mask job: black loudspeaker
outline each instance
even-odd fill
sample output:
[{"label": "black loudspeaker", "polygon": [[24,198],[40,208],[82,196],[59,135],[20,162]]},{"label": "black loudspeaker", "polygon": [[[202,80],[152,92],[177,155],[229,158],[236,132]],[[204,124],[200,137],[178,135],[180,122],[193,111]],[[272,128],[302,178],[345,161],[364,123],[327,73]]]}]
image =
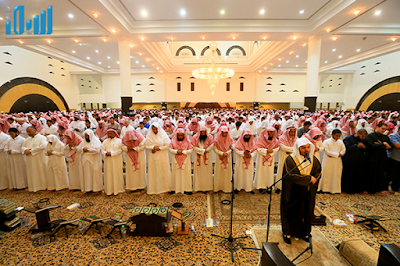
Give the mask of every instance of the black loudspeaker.
[{"label": "black loudspeaker", "polygon": [[162,110],[166,110],[167,108],[167,103],[166,102],[162,102],[161,104],[162,108]]},{"label": "black loudspeaker", "polygon": [[278,247],[278,243],[267,243],[265,242],[261,244],[263,245],[262,250],[261,266],[293,266],[295,265],[286,258],[286,257],[281,251]]},{"label": "black loudspeaker", "polygon": [[400,266],[400,249],[397,245],[393,244],[381,244],[380,252],[379,253],[378,266]]},{"label": "black loudspeaker", "polygon": [[259,102],[254,102],[253,104],[253,108],[256,110],[260,109],[259,108]]}]

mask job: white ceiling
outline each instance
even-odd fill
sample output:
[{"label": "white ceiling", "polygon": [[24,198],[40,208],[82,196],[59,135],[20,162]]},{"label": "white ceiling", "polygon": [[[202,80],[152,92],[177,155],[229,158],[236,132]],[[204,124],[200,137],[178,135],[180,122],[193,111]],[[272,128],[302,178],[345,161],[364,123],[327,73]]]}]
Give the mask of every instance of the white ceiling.
[{"label": "white ceiling", "polygon": [[[175,49],[164,49],[163,44],[168,41],[176,47],[182,44],[194,47],[206,46],[210,41],[221,41],[221,52],[225,54],[226,49],[222,47],[242,44],[248,55],[245,59],[237,56],[223,58],[237,71],[252,72],[277,71],[304,72],[307,66],[308,38],[313,35],[322,35],[321,59],[320,64],[321,71],[327,71],[387,53],[400,50],[400,0],[306,0],[302,1],[286,0],[231,0],[227,1],[161,0],[136,1],[128,0],[1,0],[2,6],[9,6],[13,9],[17,5],[25,5],[26,19],[53,5],[53,34],[48,36],[18,35],[6,36],[4,32],[6,19],[0,20],[0,45],[16,45],[63,60],[96,73],[119,73],[118,39],[127,39],[131,45],[131,67],[133,73],[162,71],[167,72],[191,72],[196,63],[201,63],[202,58],[183,58],[175,57]],[[250,53],[250,44],[258,41],[263,44],[257,53]],[[352,13],[356,10],[361,11],[357,16]],[[93,13],[98,13],[98,18],[93,17]],[[392,37],[398,37],[397,41],[392,41]],[[180,13],[185,9],[185,15]],[[68,18],[70,13],[74,18]],[[115,35],[111,29],[116,29]],[[331,40],[335,36],[337,41]]]}]

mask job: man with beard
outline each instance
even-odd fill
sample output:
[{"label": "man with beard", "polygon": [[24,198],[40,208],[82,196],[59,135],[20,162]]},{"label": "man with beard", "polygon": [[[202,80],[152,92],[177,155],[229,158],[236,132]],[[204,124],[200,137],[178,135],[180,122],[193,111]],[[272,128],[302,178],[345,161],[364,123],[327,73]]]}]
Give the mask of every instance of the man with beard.
[{"label": "man with beard", "polygon": [[242,189],[253,194],[254,194],[253,187],[254,165],[253,158],[257,152],[257,147],[254,142],[254,137],[253,133],[250,129],[246,128],[241,135],[234,147],[234,150],[237,156],[235,167],[234,176],[235,184],[235,191],[236,195]]},{"label": "man with beard", "polygon": [[67,151],[68,149],[68,155],[67,162],[68,160],[69,178],[69,188],[71,191],[76,190],[82,190],[83,186],[83,175],[81,164],[81,154],[77,153],[77,146],[84,140],[78,134],[70,129],[64,131],[64,135]]},{"label": "man with beard", "polygon": [[147,189],[147,194],[157,194],[164,193],[170,191],[170,177],[171,179],[170,165],[168,155],[168,151],[171,140],[167,134],[162,128],[160,124],[156,122],[157,123],[153,123],[150,129],[146,138],[145,147],[149,151],[148,162]]},{"label": "man with beard", "polygon": [[213,143],[214,140],[211,134],[207,133],[207,129],[205,126],[201,126],[198,133],[194,135],[191,141],[192,145],[195,152],[194,168],[193,183],[193,192],[202,191],[213,191],[213,167],[211,159],[211,152],[214,146]]},{"label": "man with beard", "polygon": [[[283,167],[286,159],[288,155],[289,155],[293,152],[293,148],[294,144],[298,138],[297,139],[296,131],[296,127],[292,126],[286,129],[286,130],[279,139],[279,156],[277,174],[277,178],[278,180],[281,176],[283,171]],[[279,193],[282,187],[282,183],[280,181],[279,183],[275,185]]]},{"label": "man with beard", "polygon": [[394,146],[390,140],[387,136],[383,134],[387,129],[387,125],[382,121],[377,124],[374,132],[368,135],[365,139],[365,141],[367,148],[366,152],[367,156],[366,164],[368,168],[368,174],[366,178],[367,191],[371,194],[381,191],[380,192],[385,195],[389,195],[388,187],[390,179],[385,176],[385,172],[388,166],[388,162],[387,151],[392,149]]},{"label": "man with beard", "polygon": [[145,189],[146,185],[145,160],[145,154],[144,150],[145,146],[145,139],[143,135],[137,131],[133,130],[128,130],[122,139],[123,149],[127,153],[126,162],[126,189],[133,191],[141,189]]},{"label": "man with beard", "polygon": [[25,141],[21,151],[26,155],[27,178],[28,182],[28,188],[30,192],[35,192],[41,190],[45,190],[47,185],[46,184],[46,177],[45,179],[46,171],[47,159],[44,153],[47,143],[46,137],[43,136],[37,133],[36,129],[33,127],[28,127],[26,132],[29,136]]},{"label": "man with beard", "polygon": [[[286,158],[282,176],[280,178],[284,176],[294,168],[296,168],[282,180],[281,211],[281,219],[283,235],[283,239],[287,244],[291,244],[291,237],[301,238],[305,241],[309,243],[311,230],[311,220],[314,214],[316,192],[318,187],[318,180],[321,174],[321,166],[319,160],[313,155],[314,151],[314,145],[306,138],[299,138],[294,145],[292,154]],[[311,162],[307,160],[306,154],[310,154]]]},{"label": "man with beard", "polygon": [[117,195],[124,192],[124,182],[122,166],[122,142],[116,130],[112,129],[107,129],[107,139],[103,143],[101,149],[102,154],[104,159],[104,190],[107,195],[111,195],[112,194]]},{"label": "man with beard", "polygon": [[231,147],[234,143],[234,139],[230,136],[228,126],[221,126],[214,140],[214,150],[218,158],[216,158],[215,172],[214,181],[214,192],[217,192],[221,190],[226,193],[233,192],[231,191],[232,169],[231,151]]},{"label": "man with beard", "polygon": [[256,140],[256,143],[258,155],[256,166],[256,170],[254,186],[257,189],[262,193],[266,187],[271,186],[274,182],[274,165],[275,161],[274,159],[275,155],[279,150],[279,143],[277,137],[277,131],[272,127],[267,127]]},{"label": "man with beard", "polygon": [[171,141],[169,151],[174,156],[172,162],[172,167],[171,182],[170,187],[171,193],[187,193],[191,195],[193,190],[192,186],[191,169],[191,164],[190,155],[193,150],[192,145],[186,134],[185,129],[181,128],[177,128],[175,137]]},{"label": "man with beard", "polygon": [[341,180],[341,192],[352,194],[364,191],[364,179],[366,175],[366,169],[365,165],[366,161],[366,154],[365,156],[366,147],[363,142],[368,134],[365,129],[359,129],[356,134],[346,137],[343,141],[345,145],[346,151],[345,155],[342,158],[343,168]]},{"label": "man with beard", "polygon": [[83,185],[81,188],[81,192],[91,192],[89,191],[98,192],[102,192],[103,188],[102,166],[100,150],[101,150],[101,142],[92,130],[84,130],[84,138],[77,148],[77,152],[81,155],[81,160],[83,181]]},{"label": "man with beard", "polygon": [[[10,128],[8,132],[11,137],[8,141],[6,145],[4,150],[7,151],[8,155],[7,162],[8,160],[8,177],[9,189],[23,189],[28,186],[27,179],[27,174],[25,157],[21,151],[23,144],[24,146],[25,139],[19,135],[19,131],[15,128]],[[2,133],[0,130],[0,135]]]}]

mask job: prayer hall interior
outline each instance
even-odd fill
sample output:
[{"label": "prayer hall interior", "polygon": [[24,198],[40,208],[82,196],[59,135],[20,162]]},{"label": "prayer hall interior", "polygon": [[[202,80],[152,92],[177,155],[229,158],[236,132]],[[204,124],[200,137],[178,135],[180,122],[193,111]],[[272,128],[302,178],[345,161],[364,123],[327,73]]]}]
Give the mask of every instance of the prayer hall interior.
[{"label": "prayer hall interior", "polygon": [[154,0],[144,1],[122,0],[2,0],[0,18],[0,215],[0,265],[224,265],[400,265],[400,66],[400,0],[258,0],[202,1]]}]

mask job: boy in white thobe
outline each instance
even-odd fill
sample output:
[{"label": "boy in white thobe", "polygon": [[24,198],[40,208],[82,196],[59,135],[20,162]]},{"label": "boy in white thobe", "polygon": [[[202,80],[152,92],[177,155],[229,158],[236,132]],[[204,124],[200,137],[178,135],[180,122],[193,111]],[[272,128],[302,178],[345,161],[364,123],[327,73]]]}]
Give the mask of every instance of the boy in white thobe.
[{"label": "boy in white thobe", "polygon": [[103,143],[101,149],[104,159],[104,190],[107,195],[112,195],[110,194],[118,195],[118,193],[124,192],[124,184],[123,173],[122,166],[123,168],[122,159],[122,142],[117,133],[115,129],[107,129],[107,139]]},{"label": "boy in white thobe", "polygon": [[195,152],[194,167],[193,184],[193,188],[194,192],[201,191],[213,191],[213,167],[211,159],[211,152],[214,147],[213,142],[214,140],[212,135],[207,133],[207,129],[204,125],[200,127],[200,132],[193,136],[191,143]]},{"label": "boy in white thobe", "polygon": [[343,142],[340,138],[341,136],[341,132],[338,128],[332,131],[332,137],[324,141],[323,144],[325,153],[324,154],[324,159],[322,165],[322,169],[321,178],[318,190],[324,192],[328,192],[333,194],[337,193],[341,193],[341,179],[343,166],[341,158],[346,152],[345,146]]},{"label": "boy in white thobe", "polygon": [[38,134],[34,127],[28,127],[27,130],[28,137],[25,141],[23,146],[21,152],[26,155],[27,178],[28,182],[28,188],[30,192],[35,192],[41,190],[45,190],[47,186],[46,183],[46,177],[47,158],[44,153],[47,143],[46,137]]},{"label": "boy in white thobe", "polygon": [[7,143],[5,150],[7,151],[8,155],[8,166],[9,188],[12,189],[23,189],[28,187],[27,178],[27,174],[25,156],[21,152],[22,146],[24,145],[25,139],[19,135],[19,131],[15,128],[10,128],[9,131],[11,138]]},{"label": "boy in white thobe", "polygon": [[170,153],[174,155],[172,162],[172,170],[170,188],[171,192],[180,193],[185,193],[192,194],[192,189],[191,166],[191,162],[190,155],[193,151],[191,143],[183,128],[178,128],[174,137],[171,141],[170,146]]},{"label": "boy in white thobe", "polygon": [[83,185],[80,190],[83,192],[89,192],[91,191],[95,192],[99,192],[103,190],[102,165],[100,152],[101,148],[101,142],[97,136],[95,135],[93,131],[89,129],[84,131],[84,137],[82,141],[77,148],[77,152],[81,154],[81,160],[83,176]]}]

